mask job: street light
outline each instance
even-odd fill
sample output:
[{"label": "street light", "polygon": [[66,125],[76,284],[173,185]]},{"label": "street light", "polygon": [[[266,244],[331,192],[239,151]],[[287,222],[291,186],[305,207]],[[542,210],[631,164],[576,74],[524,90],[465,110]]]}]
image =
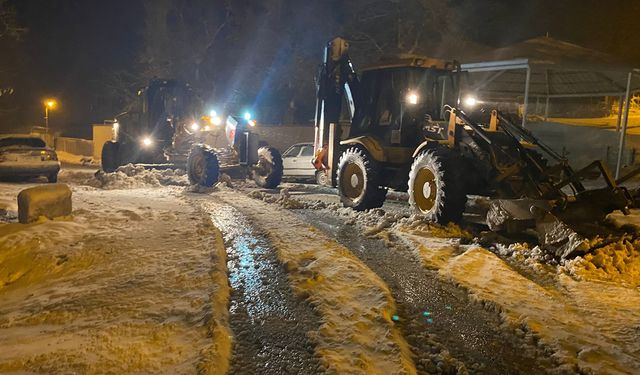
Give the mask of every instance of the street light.
[{"label": "street light", "polygon": [[48,134],[49,124],[49,110],[53,110],[57,107],[57,103],[56,100],[52,99],[48,99],[44,101],[45,111],[45,134]]}]

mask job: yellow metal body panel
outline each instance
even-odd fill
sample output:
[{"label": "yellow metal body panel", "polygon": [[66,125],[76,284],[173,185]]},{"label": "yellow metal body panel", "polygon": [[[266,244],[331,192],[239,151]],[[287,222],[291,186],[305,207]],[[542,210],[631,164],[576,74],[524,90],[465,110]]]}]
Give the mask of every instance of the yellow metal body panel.
[{"label": "yellow metal body panel", "polygon": [[363,146],[371,155],[375,160],[383,162],[387,162],[387,157],[384,149],[377,140],[372,137],[366,136],[361,136],[353,138],[347,139],[340,142],[341,145],[345,145],[358,144]]},{"label": "yellow metal body panel", "polygon": [[401,164],[411,162],[413,157],[412,155],[414,150],[412,148],[402,147],[383,147],[375,138],[368,136],[361,136],[358,137],[347,139],[340,142],[341,145],[347,145],[358,144],[364,147],[375,160],[381,162],[388,162],[396,164]]}]

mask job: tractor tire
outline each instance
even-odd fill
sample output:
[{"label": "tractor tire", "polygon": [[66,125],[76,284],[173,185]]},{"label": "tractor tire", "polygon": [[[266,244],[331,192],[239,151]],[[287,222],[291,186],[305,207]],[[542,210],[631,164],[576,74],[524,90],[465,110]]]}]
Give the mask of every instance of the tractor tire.
[{"label": "tractor tire", "polygon": [[327,171],[323,171],[316,171],[315,176],[315,180],[317,185],[324,186],[328,186],[329,184],[329,180],[327,175]]},{"label": "tractor tire", "polygon": [[212,187],[218,180],[220,171],[218,159],[214,150],[206,145],[198,144],[192,147],[187,160],[187,173],[189,180],[192,185],[199,185],[205,187]]},{"label": "tractor tire", "polygon": [[263,188],[272,189],[276,188],[282,180],[283,172],[284,171],[282,158],[280,153],[276,148],[270,147],[262,147],[258,149],[258,162],[252,171],[252,177],[258,186]]},{"label": "tractor tire", "polygon": [[381,182],[380,177],[380,168],[377,162],[371,158],[368,152],[359,147],[350,147],[341,155],[338,166],[337,177],[337,187],[340,198],[343,205],[358,211],[381,207],[386,199],[387,189],[380,186]]},{"label": "tractor tire", "polygon": [[122,164],[121,163],[122,157],[120,147],[121,146],[119,142],[112,141],[108,141],[104,143],[101,154],[101,164],[103,172],[111,173],[115,172]]},{"label": "tractor tire", "polygon": [[56,183],[58,179],[58,173],[53,173],[47,176],[48,183]]},{"label": "tractor tire", "polygon": [[408,187],[409,203],[416,213],[425,217],[431,221],[442,224],[461,222],[467,200],[465,183],[467,171],[459,156],[451,149],[444,147],[439,147],[424,151],[415,157],[409,175]]}]

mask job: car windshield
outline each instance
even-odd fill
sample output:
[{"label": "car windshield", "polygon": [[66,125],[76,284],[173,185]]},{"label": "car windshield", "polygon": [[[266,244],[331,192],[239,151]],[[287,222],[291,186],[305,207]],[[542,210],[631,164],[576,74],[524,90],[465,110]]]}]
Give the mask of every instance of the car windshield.
[{"label": "car windshield", "polygon": [[38,148],[42,148],[47,147],[45,143],[42,139],[38,138],[26,137],[10,137],[6,138],[0,139],[0,148],[4,147],[17,146],[31,147]]},{"label": "car windshield", "polygon": [[301,156],[313,156],[314,149],[313,146],[309,145],[305,146],[304,146],[300,155]]},{"label": "car windshield", "polygon": [[285,152],[284,156],[287,157],[294,157],[298,156],[299,152],[300,152],[301,146],[297,145],[298,146],[293,146],[288,150]]}]

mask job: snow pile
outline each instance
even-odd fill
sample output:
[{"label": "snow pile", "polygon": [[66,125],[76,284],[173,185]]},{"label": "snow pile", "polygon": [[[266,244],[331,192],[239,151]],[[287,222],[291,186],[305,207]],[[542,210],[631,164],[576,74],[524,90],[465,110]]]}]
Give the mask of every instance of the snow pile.
[{"label": "snow pile", "polygon": [[81,263],[89,262],[89,257],[77,254],[73,249],[66,246],[78,240],[82,234],[90,231],[86,223],[63,219],[49,220],[42,218],[36,222],[28,225],[13,223],[0,225],[0,290],[12,284],[26,285],[34,283],[69,270],[69,266],[76,267]]},{"label": "snow pile", "polygon": [[623,239],[623,240],[601,247],[587,254],[569,261],[565,263],[561,270],[580,279],[608,281],[636,287],[640,286],[640,239],[632,240]]},{"label": "snow pile", "polygon": [[371,209],[364,211],[356,211],[351,208],[344,207],[340,204],[332,204],[327,206],[328,209],[345,218],[347,218],[346,225],[355,225],[357,224],[365,227],[367,233],[371,235],[377,233],[386,228],[390,227],[402,219],[407,217],[407,215],[402,213],[394,213],[388,212],[381,208]]},{"label": "snow pile", "polygon": [[181,186],[188,186],[190,185],[185,171],[180,169],[175,170],[171,169],[160,170],[154,169],[146,169],[142,166],[138,165],[129,164],[120,167],[113,173],[106,173],[101,170],[97,171],[92,177],[83,181],[78,181],[79,183],[106,190],[125,189],[154,187],[170,185]]},{"label": "snow pile", "polygon": [[288,209],[320,209],[326,207],[326,203],[319,201],[310,201],[297,199],[291,196],[289,188],[282,188],[278,196],[264,191],[256,190],[250,191],[247,195],[252,198],[261,200],[267,203],[274,203]]},{"label": "snow pile", "polygon": [[18,215],[17,211],[18,211],[17,201],[15,197],[10,198],[6,197],[0,197],[0,222],[4,221],[8,221],[15,220]]}]

